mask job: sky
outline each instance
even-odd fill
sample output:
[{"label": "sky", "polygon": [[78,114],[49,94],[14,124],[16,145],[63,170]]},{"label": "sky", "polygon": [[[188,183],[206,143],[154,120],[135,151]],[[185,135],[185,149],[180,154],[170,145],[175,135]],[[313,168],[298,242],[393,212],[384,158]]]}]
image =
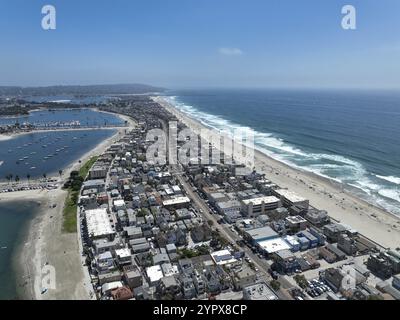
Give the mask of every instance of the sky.
[{"label": "sky", "polygon": [[[81,84],[143,83],[171,88],[210,87],[255,87],[368,88],[400,89],[400,0],[170,0],[115,0],[111,1],[81,0],[0,0],[0,85],[35,86]],[[42,7],[49,4],[56,8],[56,30],[43,30],[41,24],[43,16]],[[342,7],[349,4],[356,8],[356,30],[344,30],[341,24],[343,16]]]}]

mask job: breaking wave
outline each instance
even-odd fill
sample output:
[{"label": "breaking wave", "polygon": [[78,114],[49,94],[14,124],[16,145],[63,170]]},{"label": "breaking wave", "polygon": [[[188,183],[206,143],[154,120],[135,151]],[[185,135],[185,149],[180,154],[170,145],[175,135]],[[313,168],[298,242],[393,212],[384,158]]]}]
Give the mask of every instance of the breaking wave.
[{"label": "breaking wave", "polygon": [[233,132],[238,129],[249,132],[254,136],[255,149],[277,160],[297,169],[307,171],[343,184],[349,186],[359,196],[369,202],[379,206],[393,213],[400,214],[400,193],[399,189],[400,181],[400,177],[378,175],[367,171],[365,167],[359,162],[340,155],[324,153],[308,152],[288,143],[276,134],[256,131],[251,128],[230,121],[219,116],[206,113],[194,107],[178,101],[177,97],[164,97],[179,110],[208,127],[224,132]]}]

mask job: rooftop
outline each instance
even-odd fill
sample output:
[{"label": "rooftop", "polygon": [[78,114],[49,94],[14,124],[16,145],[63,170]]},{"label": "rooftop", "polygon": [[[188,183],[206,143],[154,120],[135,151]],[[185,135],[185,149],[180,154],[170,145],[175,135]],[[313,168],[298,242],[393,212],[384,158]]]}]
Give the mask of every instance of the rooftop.
[{"label": "rooftop", "polygon": [[163,201],[163,205],[166,206],[177,205],[175,204],[189,203],[190,201],[191,200],[187,197],[186,196],[182,197],[178,197],[170,199]]},{"label": "rooftop", "polygon": [[271,228],[272,227],[266,226],[264,227],[253,229],[246,231],[248,235],[254,239],[255,241],[260,240],[262,240],[266,238],[277,238],[278,236],[278,234]]},{"label": "rooftop", "polygon": [[253,300],[278,300],[278,298],[268,286],[264,283],[260,283],[245,288],[244,291],[248,299]]},{"label": "rooftop", "polygon": [[156,282],[163,278],[163,273],[161,267],[162,266],[157,265],[156,266],[152,266],[147,268],[146,271],[146,273],[151,282]]},{"label": "rooftop", "polygon": [[242,201],[245,205],[249,205],[251,203],[254,205],[260,205],[264,202],[266,204],[271,204],[276,203],[280,201],[277,197],[273,196],[264,196],[266,197],[261,197],[249,199],[243,200]]},{"label": "rooftop", "polygon": [[283,197],[293,203],[306,201],[306,199],[302,197],[291,191],[284,189],[280,189],[273,191],[280,196]]},{"label": "rooftop", "polygon": [[273,253],[284,250],[287,250],[291,248],[290,246],[284,239],[280,238],[276,238],[276,239],[267,240],[259,242],[258,243],[259,246],[262,247],[265,251],[269,253]]},{"label": "rooftop", "polygon": [[87,210],[85,213],[87,224],[88,234],[94,237],[98,237],[111,235],[115,233],[115,232],[111,226],[108,215],[107,210],[108,209],[100,208],[99,209]]}]

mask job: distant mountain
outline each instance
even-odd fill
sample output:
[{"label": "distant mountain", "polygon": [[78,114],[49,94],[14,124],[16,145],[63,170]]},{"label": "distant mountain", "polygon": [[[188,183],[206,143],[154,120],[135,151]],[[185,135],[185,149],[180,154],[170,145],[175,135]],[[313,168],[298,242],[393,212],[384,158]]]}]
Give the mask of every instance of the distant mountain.
[{"label": "distant mountain", "polygon": [[113,84],[111,85],[103,85],[63,86],[34,87],[0,86],[0,95],[24,96],[51,95],[92,95],[115,94],[142,94],[152,92],[161,92],[166,89],[142,84]]}]

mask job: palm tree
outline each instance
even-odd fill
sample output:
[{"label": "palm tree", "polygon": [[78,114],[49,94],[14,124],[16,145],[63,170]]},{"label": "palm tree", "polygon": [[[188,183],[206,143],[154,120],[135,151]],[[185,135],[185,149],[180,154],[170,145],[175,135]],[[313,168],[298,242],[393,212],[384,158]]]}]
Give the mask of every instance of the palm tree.
[{"label": "palm tree", "polygon": [[15,181],[18,183],[20,180],[19,176],[17,174],[15,177]]},{"label": "palm tree", "polygon": [[62,175],[63,171],[61,170],[59,170],[59,172],[60,178]]},{"label": "palm tree", "polygon": [[30,176],[31,178],[30,174],[27,174],[26,176],[28,181],[28,185],[30,182]]},{"label": "palm tree", "polygon": [[46,179],[47,175],[46,173],[43,173],[43,178]]}]

